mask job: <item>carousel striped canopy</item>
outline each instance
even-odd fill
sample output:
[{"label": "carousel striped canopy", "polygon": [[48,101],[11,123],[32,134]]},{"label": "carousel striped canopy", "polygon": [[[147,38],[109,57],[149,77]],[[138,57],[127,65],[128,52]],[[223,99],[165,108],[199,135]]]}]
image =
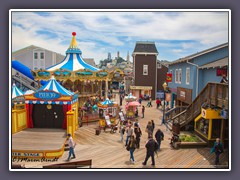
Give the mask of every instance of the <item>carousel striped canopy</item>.
[{"label": "carousel striped canopy", "polygon": [[24,94],[15,84],[15,82],[12,87],[12,99],[18,96],[22,96]]},{"label": "carousel striped canopy", "polygon": [[74,32],[71,34],[73,35],[71,44],[70,45],[70,46],[66,52],[66,55],[63,61],[58,64],[55,65],[48,68],[46,69],[49,71],[54,71],[60,69],[65,69],[70,71],[74,71],[83,69],[87,69],[93,71],[99,71],[99,69],[88,64],[83,60],[81,56],[82,54],[81,50],[78,48],[75,36],[76,36],[76,33]]},{"label": "carousel striped canopy", "polygon": [[50,80],[42,87],[37,91],[42,91],[46,90],[53,91],[59,93],[63,95],[71,96],[75,94],[74,93],[66,89],[58,83],[54,77],[53,75]]},{"label": "carousel striped canopy", "polygon": [[127,101],[133,101],[137,99],[136,97],[131,94],[133,93],[131,93],[124,99]]},{"label": "carousel striped canopy", "polygon": [[111,105],[113,105],[115,103],[107,98],[104,102],[101,102],[101,104],[106,106]]}]

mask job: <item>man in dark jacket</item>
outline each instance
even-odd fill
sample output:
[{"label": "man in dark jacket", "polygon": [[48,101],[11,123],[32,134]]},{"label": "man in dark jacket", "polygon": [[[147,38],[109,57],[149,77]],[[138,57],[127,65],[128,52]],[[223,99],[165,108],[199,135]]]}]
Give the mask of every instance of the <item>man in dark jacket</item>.
[{"label": "man in dark jacket", "polygon": [[155,166],[154,154],[155,150],[155,143],[157,143],[152,137],[150,134],[149,139],[145,146],[147,150],[146,155],[145,161],[141,164],[144,165],[146,165],[149,158],[151,155],[152,160],[152,164],[151,165]]},{"label": "man in dark jacket", "polygon": [[158,151],[160,151],[160,148],[161,142],[164,138],[164,134],[163,133],[159,128],[155,134],[155,137],[158,144]]}]

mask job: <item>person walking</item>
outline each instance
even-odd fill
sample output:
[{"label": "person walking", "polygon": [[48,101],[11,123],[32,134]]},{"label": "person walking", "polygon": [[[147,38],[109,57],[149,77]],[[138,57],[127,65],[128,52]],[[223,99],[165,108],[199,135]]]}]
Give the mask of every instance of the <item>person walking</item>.
[{"label": "person walking", "polygon": [[140,147],[140,138],[142,134],[140,126],[138,126],[138,127],[134,129],[134,131],[136,138],[136,148],[139,149]]},{"label": "person walking", "polygon": [[123,137],[125,132],[125,126],[123,125],[123,121],[120,121],[119,131],[120,133],[120,141],[122,142],[123,141]]},{"label": "person walking", "polygon": [[127,149],[129,149],[130,155],[130,161],[133,163],[135,163],[134,156],[134,152],[136,148],[136,141],[133,134],[132,136],[131,134],[130,141],[128,142]]},{"label": "person walking", "polygon": [[146,165],[149,158],[150,156],[152,160],[152,164],[151,165],[155,166],[154,151],[155,153],[155,146],[157,142],[151,137],[153,136],[149,136],[149,138],[145,146],[146,148],[146,156],[144,162],[142,162],[142,165]]},{"label": "person walking", "polygon": [[142,118],[144,118],[145,107],[143,105],[142,108]]},{"label": "person walking", "polygon": [[148,123],[146,127],[145,132],[149,133],[148,134],[148,138],[153,135],[153,127],[151,121],[148,121]]},{"label": "person walking", "polygon": [[154,120],[151,120],[152,128],[152,132],[154,132],[155,126]]},{"label": "person walking", "polygon": [[155,134],[155,138],[158,144],[158,151],[160,151],[161,141],[164,140],[164,134],[159,128]]},{"label": "person walking", "polygon": [[128,144],[128,142],[129,138],[133,135],[133,130],[131,122],[130,122],[126,130],[126,136],[127,134],[125,146],[129,145]]},{"label": "person walking", "polygon": [[157,104],[156,108],[158,109],[160,105],[161,102],[160,99],[157,98],[156,101],[156,106]]},{"label": "person walking", "polygon": [[70,161],[71,155],[73,155],[72,159],[76,158],[74,151],[74,149],[76,145],[76,143],[74,142],[72,137],[71,134],[67,134],[67,143],[69,147],[69,153],[67,161]]},{"label": "person walking", "polygon": [[215,165],[219,165],[219,157],[221,153],[222,155],[223,151],[223,147],[222,143],[221,143],[219,138],[218,137],[214,143],[213,147],[211,149],[210,153],[216,152],[215,153],[216,157],[215,158]]}]

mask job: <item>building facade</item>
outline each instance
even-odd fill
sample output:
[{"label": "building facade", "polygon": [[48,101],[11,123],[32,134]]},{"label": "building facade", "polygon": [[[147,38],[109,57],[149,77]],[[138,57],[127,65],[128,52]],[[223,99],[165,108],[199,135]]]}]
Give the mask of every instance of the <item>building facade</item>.
[{"label": "building facade", "polygon": [[16,60],[23,64],[31,69],[45,69],[60,62],[64,59],[64,55],[42,48],[37,46],[32,45],[30,46],[29,46],[19,50],[12,53],[12,60]]},{"label": "building facade", "polygon": [[133,94],[137,97],[144,97],[144,95],[150,96],[153,99],[157,98],[156,97],[157,91],[162,89],[162,85],[165,81],[166,76],[167,68],[166,66],[162,66],[160,62],[157,61],[158,52],[154,42],[137,42],[134,51],[132,55],[133,57],[133,68],[134,82],[134,86],[131,86],[130,88]]},{"label": "building facade", "polygon": [[221,80],[224,73],[227,77],[228,69],[228,65],[229,57],[228,59],[229,54],[228,43],[225,43],[197,53],[183,58],[181,58],[168,64],[168,72],[172,74],[172,81],[168,83],[168,87],[170,88],[171,92],[175,94],[177,99],[177,105],[189,105],[198,95],[201,91],[207,84],[209,82],[216,82],[220,83]]}]

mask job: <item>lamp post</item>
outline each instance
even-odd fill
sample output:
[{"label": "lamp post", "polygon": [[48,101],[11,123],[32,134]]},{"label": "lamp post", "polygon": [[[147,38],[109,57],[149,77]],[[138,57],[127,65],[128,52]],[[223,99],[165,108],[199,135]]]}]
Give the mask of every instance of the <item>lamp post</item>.
[{"label": "lamp post", "polygon": [[167,84],[165,81],[162,86],[163,86],[164,92],[164,97],[163,110],[162,123],[163,124],[165,124],[165,102],[166,98],[165,93],[167,88]]}]

